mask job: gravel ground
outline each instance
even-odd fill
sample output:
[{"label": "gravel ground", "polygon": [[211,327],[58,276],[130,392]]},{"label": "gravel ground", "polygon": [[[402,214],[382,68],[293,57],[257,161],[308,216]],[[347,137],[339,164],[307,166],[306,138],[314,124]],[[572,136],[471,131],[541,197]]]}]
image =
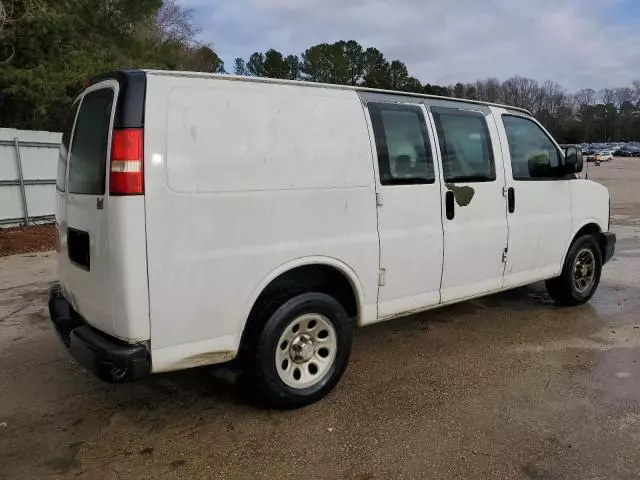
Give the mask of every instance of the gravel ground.
[{"label": "gravel ground", "polygon": [[609,185],[613,197],[614,227],[619,239],[615,258],[606,266],[600,288],[589,304],[571,309],[553,306],[540,284],[358,330],[348,371],[337,389],[322,402],[294,412],[259,410],[234,386],[226,369],[203,368],[155,376],[137,383],[117,386],[101,383],[79,367],[61,347],[49,323],[45,302],[47,285],[55,278],[55,255],[44,253],[0,258],[0,479],[238,479],[404,479],[640,479],[640,164],[640,160],[619,159],[599,167],[590,166],[590,177]]}]

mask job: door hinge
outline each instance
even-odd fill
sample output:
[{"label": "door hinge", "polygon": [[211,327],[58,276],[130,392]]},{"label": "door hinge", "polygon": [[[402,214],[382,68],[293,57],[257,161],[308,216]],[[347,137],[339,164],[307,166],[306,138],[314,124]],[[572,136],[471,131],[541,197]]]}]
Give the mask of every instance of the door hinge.
[{"label": "door hinge", "polygon": [[376,204],[378,207],[382,207],[383,205],[383,197],[382,193],[376,193]]},{"label": "door hinge", "polygon": [[508,255],[508,249],[506,246],[503,250],[502,257],[502,262],[505,263],[506,263]]},{"label": "door hinge", "polygon": [[509,188],[508,186],[504,185],[502,190],[503,196],[504,197],[506,198],[508,196],[508,192]]},{"label": "door hinge", "polygon": [[385,285],[386,269],[380,269],[379,272],[379,286],[383,286]]}]

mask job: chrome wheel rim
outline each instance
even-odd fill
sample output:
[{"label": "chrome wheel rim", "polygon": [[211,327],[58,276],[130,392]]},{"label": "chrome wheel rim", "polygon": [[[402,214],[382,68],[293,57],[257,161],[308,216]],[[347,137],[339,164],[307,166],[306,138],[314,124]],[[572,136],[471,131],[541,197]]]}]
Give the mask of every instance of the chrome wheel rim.
[{"label": "chrome wheel rim", "polygon": [[584,293],[591,288],[595,280],[596,261],[595,256],[592,250],[588,248],[584,248],[577,253],[573,265],[573,283],[576,290],[580,293]]},{"label": "chrome wheel rim", "polygon": [[281,335],[276,347],[275,358],[275,365],[279,378],[288,386],[295,389],[303,389],[312,387],[322,381],[327,375],[335,361],[337,350],[337,334],[332,324],[325,316],[313,313],[300,316],[289,323]]}]

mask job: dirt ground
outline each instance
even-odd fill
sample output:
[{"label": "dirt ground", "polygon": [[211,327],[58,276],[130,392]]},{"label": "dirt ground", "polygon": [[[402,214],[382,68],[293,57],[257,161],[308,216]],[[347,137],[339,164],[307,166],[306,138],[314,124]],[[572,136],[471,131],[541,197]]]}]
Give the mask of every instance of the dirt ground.
[{"label": "dirt ground", "polygon": [[292,412],[265,411],[254,407],[229,380],[226,369],[205,368],[156,376],[139,383],[115,386],[102,383],[81,369],[62,348],[50,325],[45,306],[47,285],[55,278],[54,255],[49,253],[0,258],[0,479],[80,478],[85,479],[227,478],[382,479],[640,479],[640,159],[618,159],[598,167],[590,165],[589,176],[610,186],[618,245],[616,256],[605,268],[602,284],[590,304],[575,308],[558,308],[551,303],[540,284],[364,329],[357,332],[351,363],[340,385],[328,398],[312,406]]},{"label": "dirt ground", "polygon": [[56,247],[57,238],[54,224],[46,224],[44,225],[35,225],[27,227],[0,228],[0,257],[24,253],[40,252],[54,250]]}]

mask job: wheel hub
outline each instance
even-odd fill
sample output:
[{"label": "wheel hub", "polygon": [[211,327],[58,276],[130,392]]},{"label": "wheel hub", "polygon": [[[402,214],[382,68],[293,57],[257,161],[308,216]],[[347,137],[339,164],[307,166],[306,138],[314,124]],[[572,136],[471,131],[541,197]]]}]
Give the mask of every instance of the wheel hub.
[{"label": "wheel hub", "polygon": [[323,315],[316,313],[304,313],[291,321],[283,330],[276,347],[274,358],[275,367],[280,379],[288,386],[295,389],[305,389],[317,384],[330,374],[335,361],[338,349],[338,337],[335,329],[329,319]]},{"label": "wheel hub", "polygon": [[592,251],[585,248],[576,255],[573,271],[573,280],[574,286],[578,292],[586,292],[593,284],[595,280],[595,257]]},{"label": "wheel hub", "polygon": [[297,364],[301,364],[309,361],[314,354],[316,350],[314,342],[311,336],[305,333],[303,333],[298,335],[291,341],[289,354],[292,360]]}]

